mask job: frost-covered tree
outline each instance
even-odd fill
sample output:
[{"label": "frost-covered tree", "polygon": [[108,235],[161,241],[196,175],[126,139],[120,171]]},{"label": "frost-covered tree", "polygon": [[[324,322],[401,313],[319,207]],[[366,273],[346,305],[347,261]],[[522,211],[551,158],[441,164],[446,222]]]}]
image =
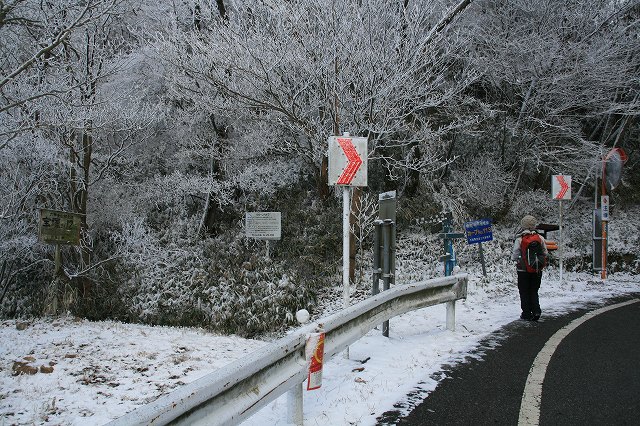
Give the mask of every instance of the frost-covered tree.
[{"label": "frost-covered tree", "polygon": [[640,57],[636,48],[638,33],[638,3],[631,1],[604,1],[580,0],[563,2],[562,6],[545,0],[528,1],[503,1],[478,3],[465,26],[469,32],[465,35],[472,46],[470,60],[475,68],[483,72],[483,76],[473,88],[475,96],[484,101],[486,108],[481,112],[488,129],[487,138],[479,137],[474,144],[464,144],[466,151],[492,155],[504,164],[504,172],[512,175],[514,180],[510,194],[505,194],[511,200],[523,188],[547,185],[549,173],[566,173],[574,176],[574,181],[580,183],[593,178],[601,155],[601,146],[621,144],[631,125],[637,125]]},{"label": "frost-covered tree", "polygon": [[4,147],[11,140],[24,132],[39,127],[39,111],[38,102],[46,98],[56,98],[65,94],[77,87],[77,82],[56,78],[69,62],[63,52],[70,47],[72,38],[89,26],[98,25],[106,19],[118,14],[123,0],[91,0],[87,1],[65,0],[46,2],[31,0],[7,0],[0,3],[0,48],[2,52],[0,63],[0,112],[2,116],[0,123],[0,147]]},{"label": "frost-covered tree", "polygon": [[[158,51],[173,69],[171,86],[173,93],[193,111],[207,111],[231,123],[236,134],[231,150],[240,163],[232,162],[226,167],[245,167],[253,157],[265,161],[282,158],[294,164],[300,164],[317,179],[321,195],[326,189],[326,166],[327,136],[345,131],[370,137],[370,160],[383,166],[391,179],[403,174],[409,169],[428,170],[439,166],[442,154],[438,142],[443,126],[433,123],[429,111],[452,102],[474,77],[452,53],[460,47],[455,38],[448,39],[435,31],[451,2],[433,2],[427,7],[421,2],[388,3],[373,0],[357,2],[305,1],[288,2],[256,1],[228,2],[224,18],[215,10],[202,10],[198,28],[168,34],[160,40]],[[421,156],[409,155],[415,147],[421,147]]]},{"label": "frost-covered tree", "polygon": [[102,263],[98,256],[94,257],[93,236],[89,227],[92,217],[89,201],[91,189],[111,174],[116,165],[125,159],[124,154],[128,147],[145,139],[144,129],[157,119],[146,102],[145,90],[130,83],[134,82],[126,72],[135,61],[135,56],[130,54],[131,40],[128,27],[118,19],[132,10],[130,2],[120,0],[43,2],[24,0],[3,4],[1,32],[7,35],[2,44],[2,77],[0,88],[3,101],[0,119],[1,132],[0,156],[3,162],[3,188],[2,197],[9,201],[4,209],[0,229],[13,228],[13,241],[34,239],[37,234],[37,210],[42,207],[75,212],[83,215],[83,240],[79,250],[65,250],[65,267],[60,270],[65,279],[72,279],[86,291],[90,285],[86,275]]}]

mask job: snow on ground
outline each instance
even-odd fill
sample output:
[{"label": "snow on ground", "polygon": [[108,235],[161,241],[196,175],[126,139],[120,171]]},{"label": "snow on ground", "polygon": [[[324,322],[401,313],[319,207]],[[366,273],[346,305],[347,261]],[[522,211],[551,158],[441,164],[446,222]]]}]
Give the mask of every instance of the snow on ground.
[{"label": "snow on ground", "polygon": [[[263,346],[264,342],[233,337],[217,336],[202,330],[122,324],[117,322],[94,322],[70,317],[29,321],[3,321],[0,325],[0,424],[101,425],[142,404],[147,403],[183,384],[190,382]],[[20,362],[38,372],[15,375],[17,369],[22,368]]]},{"label": "snow on ground", "polygon": [[[143,326],[110,322],[92,322],[71,317],[28,320],[7,320],[0,322],[0,425],[101,425],[252,352],[263,348],[269,342],[217,335],[200,329]],[[460,245],[460,264],[470,275],[468,299],[456,303],[456,331],[446,331],[445,305],[421,309],[390,320],[390,338],[382,338],[380,330],[373,330],[350,347],[350,360],[339,355],[324,363],[322,388],[304,393],[305,425],[374,425],[381,414],[398,408],[403,414],[413,408],[415,398],[406,396],[411,393],[423,396],[435,388],[442,367],[464,360],[468,356],[478,356],[475,352],[479,342],[488,337],[497,345],[501,337],[496,331],[519,317],[519,302],[513,266],[508,258],[510,231],[497,232],[495,241],[485,244],[488,276],[483,278],[478,262],[475,247]],[[607,299],[626,294],[640,293],[640,276],[621,273],[611,274],[605,282],[587,273],[565,272],[562,284],[556,266],[545,271],[540,294],[543,317],[560,315],[587,304],[601,304]],[[442,274],[442,265],[436,262],[439,244],[436,239],[429,242],[423,237],[410,234],[402,237],[405,252],[398,255],[398,284],[424,279]],[[287,399],[285,394],[242,424],[246,426],[287,425]],[[621,253],[637,252],[638,234],[630,238],[619,238],[616,249]],[[340,306],[327,304],[325,314]]]},{"label": "snow on ground", "polygon": [[[426,308],[399,316],[390,320],[390,338],[383,338],[379,330],[373,330],[350,347],[350,360],[338,355],[324,365],[322,389],[304,393],[304,425],[373,425],[382,413],[392,410],[408,413],[415,405],[415,398],[407,397],[410,393],[425,396],[437,386],[437,374],[444,366],[459,362],[470,356],[479,356],[473,353],[480,340],[519,317],[520,311],[516,286],[496,291],[488,286],[480,287],[475,281],[470,287],[468,300],[456,303],[456,331],[446,331],[446,310],[444,305]],[[540,295],[545,316],[557,316],[590,303],[600,304],[607,298],[629,293],[640,292],[640,276],[619,275],[603,283],[585,274],[570,274],[570,278],[562,285],[552,280],[544,279]],[[284,395],[243,423],[243,425],[287,425],[287,401]],[[501,336],[495,336],[496,345]],[[370,358],[366,363],[359,362]]]},{"label": "snow on ground", "polygon": [[[0,322],[0,424],[85,425],[101,425],[185,383],[190,382],[264,346],[266,342],[212,334],[203,330],[121,324],[116,322],[93,322],[69,317],[28,321],[11,320]],[[338,355],[325,363],[321,389],[304,393],[305,425],[373,425],[378,416],[402,402],[405,413],[412,405],[406,395],[415,390],[424,395],[438,384],[434,378],[443,365],[459,362],[472,353],[480,340],[518,317],[519,310],[516,286],[483,284],[483,280],[472,278],[468,299],[457,303],[455,332],[445,330],[445,305],[426,308],[394,318],[390,321],[390,338],[383,338],[379,330],[373,330],[350,347],[350,360]],[[540,294],[545,315],[559,315],[588,303],[601,303],[607,298],[640,291],[640,277],[618,274],[603,282],[587,274],[566,274],[565,284],[560,285],[553,270],[545,277]],[[282,425],[287,423],[286,394],[243,423],[247,425]],[[14,375],[19,362],[38,369],[38,373]]]}]

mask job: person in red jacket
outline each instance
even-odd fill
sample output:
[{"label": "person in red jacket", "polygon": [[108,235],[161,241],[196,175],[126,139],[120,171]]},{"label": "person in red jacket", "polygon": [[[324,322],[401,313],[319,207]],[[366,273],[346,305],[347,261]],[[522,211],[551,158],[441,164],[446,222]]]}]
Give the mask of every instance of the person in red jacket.
[{"label": "person in red jacket", "polygon": [[[548,253],[545,240],[536,230],[538,222],[534,216],[526,215],[521,219],[520,228],[516,234],[516,238],[514,242],[511,259],[516,262],[518,286],[522,311],[520,319],[536,321],[540,318],[541,312],[539,301],[538,291],[540,287],[542,275],[542,269],[546,263]],[[536,262],[536,250],[538,259]]]}]

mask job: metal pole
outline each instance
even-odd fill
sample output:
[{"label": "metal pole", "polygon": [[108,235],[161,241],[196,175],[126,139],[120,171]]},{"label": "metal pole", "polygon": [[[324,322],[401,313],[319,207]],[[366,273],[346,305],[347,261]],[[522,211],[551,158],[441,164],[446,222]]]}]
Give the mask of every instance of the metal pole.
[{"label": "metal pole", "polygon": [[485,277],[487,276],[486,269],[484,254],[483,247],[482,243],[480,241],[479,246],[479,254],[482,268],[483,276]]},{"label": "metal pole", "polygon": [[[455,264],[455,256],[453,248],[453,238],[443,238],[444,249],[444,253],[450,255],[444,262],[444,270],[445,276],[451,276],[453,268]],[[447,212],[444,219],[443,224],[443,233],[446,234],[450,233],[452,230],[452,224],[453,218],[451,212]]]},{"label": "metal pole", "polygon": [[606,182],[607,184],[605,161],[603,158],[602,162],[602,166],[601,191],[601,200],[600,204],[601,212],[602,236],[602,264],[601,279],[607,279],[607,241],[608,221],[605,221],[602,213],[603,205],[602,200],[604,196],[606,196],[607,191]]},{"label": "metal pole", "polygon": [[293,423],[298,426],[303,426],[303,388],[304,384],[301,383],[294,386],[287,394],[287,418],[289,424]]},{"label": "metal pole", "polygon": [[[389,219],[384,220],[383,233],[383,271],[382,275],[383,281],[383,291],[389,290],[391,277],[391,230],[393,221]],[[389,335],[389,320],[383,322],[383,336],[388,337]]]},{"label": "metal pole", "polygon": [[559,199],[559,238],[558,245],[559,267],[560,271],[559,272],[559,280],[561,285],[563,281],[563,201]]},{"label": "metal pole", "polygon": [[375,220],[374,223],[373,260],[373,274],[372,295],[375,295],[379,293],[379,283],[381,272],[381,247],[383,220]]},{"label": "metal pole", "polygon": [[607,254],[608,236],[607,234],[608,230],[608,222],[603,220],[602,221],[602,267],[601,276],[602,280],[607,279]]},{"label": "metal pole", "polygon": [[345,309],[349,306],[350,297],[349,294],[349,235],[350,230],[349,227],[350,203],[350,188],[345,186],[343,189],[343,305]]},{"label": "metal pole", "polygon": [[[349,265],[350,261],[349,256],[349,237],[350,229],[349,225],[350,209],[350,187],[345,186],[343,189],[343,303],[344,309],[348,308],[350,302],[349,285]],[[344,354],[345,359],[349,359],[349,347],[347,347]]]}]

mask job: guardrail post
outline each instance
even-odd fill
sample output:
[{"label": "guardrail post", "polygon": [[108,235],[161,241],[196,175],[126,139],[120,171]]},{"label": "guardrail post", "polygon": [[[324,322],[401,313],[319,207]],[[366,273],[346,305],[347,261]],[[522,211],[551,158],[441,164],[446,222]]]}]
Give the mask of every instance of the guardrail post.
[{"label": "guardrail post", "polygon": [[289,424],[293,424],[299,426],[303,426],[303,389],[304,383],[300,383],[295,385],[292,389],[288,391],[287,398],[288,403],[287,408],[287,419]]},{"label": "guardrail post", "polygon": [[447,330],[454,331],[455,331],[455,300],[446,303],[446,326]]}]

